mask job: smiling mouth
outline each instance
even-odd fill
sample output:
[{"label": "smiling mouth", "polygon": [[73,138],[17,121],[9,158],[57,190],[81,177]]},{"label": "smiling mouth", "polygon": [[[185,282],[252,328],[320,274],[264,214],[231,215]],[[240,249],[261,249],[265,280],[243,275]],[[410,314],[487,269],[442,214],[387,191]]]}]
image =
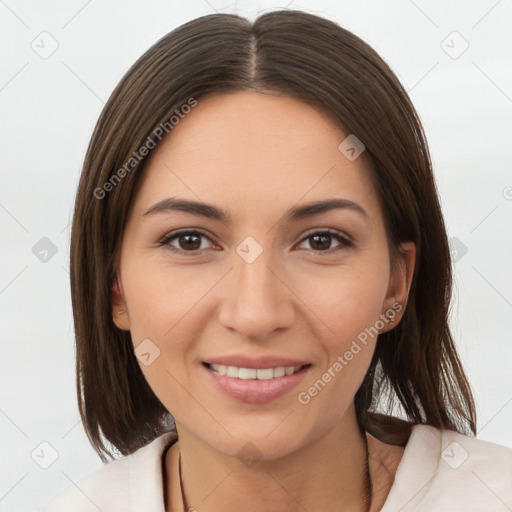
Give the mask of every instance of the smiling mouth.
[{"label": "smiling mouth", "polygon": [[269,380],[289,376],[299,372],[311,366],[311,364],[307,364],[300,366],[295,366],[267,368],[248,368],[209,363],[204,362],[204,365],[214,372],[222,376],[244,380]]}]

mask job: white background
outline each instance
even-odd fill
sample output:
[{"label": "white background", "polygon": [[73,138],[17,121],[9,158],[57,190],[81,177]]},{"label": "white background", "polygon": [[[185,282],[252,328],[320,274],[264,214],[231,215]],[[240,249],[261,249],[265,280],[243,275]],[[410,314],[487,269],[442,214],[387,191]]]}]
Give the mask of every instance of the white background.
[{"label": "white background", "polygon": [[[1,438],[0,511],[31,511],[102,464],[87,441],[79,420],[75,396],[73,334],[68,271],[69,224],[79,172],[91,133],[105,101],[130,65],[156,40],[185,21],[216,11],[240,13],[253,19],[259,11],[287,7],[273,2],[171,1],[74,0],[37,2],[2,0],[0,6],[1,189],[0,193],[1,251],[0,283],[1,339],[1,396],[0,419]],[[512,327],[512,69],[512,0],[428,2],[424,0],[289,2],[288,8],[302,9],[330,18],[365,39],[388,62],[408,90],[425,126],[450,239],[457,238],[454,247],[466,246],[467,252],[454,261],[456,282],[451,321],[455,337],[476,396],[480,438],[512,447],[512,345],[509,340]],[[32,251],[43,236],[51,240],[57,252],[43,263]],[[40,467],[30,456],[34,449],[39,463],[50,463],[53,448],[59,456],[47,470]],[[44,60],[37,52],[49,51],[53,44],[59,48]]]}]

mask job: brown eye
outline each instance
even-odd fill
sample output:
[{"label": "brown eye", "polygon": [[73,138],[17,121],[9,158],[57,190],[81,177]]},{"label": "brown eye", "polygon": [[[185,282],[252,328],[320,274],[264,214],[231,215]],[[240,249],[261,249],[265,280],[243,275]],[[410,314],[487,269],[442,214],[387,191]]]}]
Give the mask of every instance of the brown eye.
[{"label": "brown eye", "polygon": [[[166,245],[171,249],[180,252],[195,252],[207,248],[201,246],[203,239],[210,240],[205,234],[200,231],[194,230],[190,230],[186,231],[182,231],[166,235],[158,242],[162,245]],[[174,246],[173,242],[178,242]]]},{"label": "brown eye", "polygon": [[[335,232],[327,231],[320,231],[311,234],[304,238],[301,243],[308,241],[311,249],[316,252],[326,252],[331,250],[337,250],[338,247],[341,246],[349,247],[353,245],[351,241],[347,238]],[[331,246],[333,239],[340,243],[333,249]]]}]

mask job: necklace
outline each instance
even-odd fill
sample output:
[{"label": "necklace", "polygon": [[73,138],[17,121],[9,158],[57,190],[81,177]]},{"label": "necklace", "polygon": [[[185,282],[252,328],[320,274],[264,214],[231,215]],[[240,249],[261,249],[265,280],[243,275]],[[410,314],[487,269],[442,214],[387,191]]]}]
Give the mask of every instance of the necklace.
[{"label": "necklace", "polygon": [[[365,434],[364,436],[366,457],[365,458],[365,482],[364,486],[365,486],[362,497],[363,504],[365,505],[365,512],[369,512],[371,507],[372,499],[372,486],[370,474],[369,469],[369,457],[368,444],[367,439]],[[179,452],[178,464],[179,482],[181,498],[181,501],[183,512],[198,512],[194,507],[188,508],[185,500],[182,483],[181,464],[181,449]]]},{"label": "necklace", "polygon": [[365,433],[363,433],[364,440],[365,444],[365,487],[363,495],[363,502],[366,506],[365,508],[365,512],[370,512],[372,501],[372,485],[369,467],[369,456],[368,441],[367,437]]}]

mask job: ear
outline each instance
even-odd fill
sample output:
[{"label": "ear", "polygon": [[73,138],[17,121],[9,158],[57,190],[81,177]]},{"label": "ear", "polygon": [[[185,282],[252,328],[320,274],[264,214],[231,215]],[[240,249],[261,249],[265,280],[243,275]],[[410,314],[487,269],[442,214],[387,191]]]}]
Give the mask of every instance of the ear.
[{"label": "ear", "polygon": [[129,317],[127,309],[124,298],[124,293],[118,276],[117,274],[112,287],[111,303],[112,301],[112,317],[113,321],[118,328],[124,330],[129,330],[130,326]]},{"label": "ear", "polygon": [[391,274],[387,293],[381,317],[387,320],[384,328],[380,330],[380,334],[396,327],[404,314],[414,273],[416,257],[416,245],[411,241],[401,243],[399,250],[399,258],[398,265]]}]

